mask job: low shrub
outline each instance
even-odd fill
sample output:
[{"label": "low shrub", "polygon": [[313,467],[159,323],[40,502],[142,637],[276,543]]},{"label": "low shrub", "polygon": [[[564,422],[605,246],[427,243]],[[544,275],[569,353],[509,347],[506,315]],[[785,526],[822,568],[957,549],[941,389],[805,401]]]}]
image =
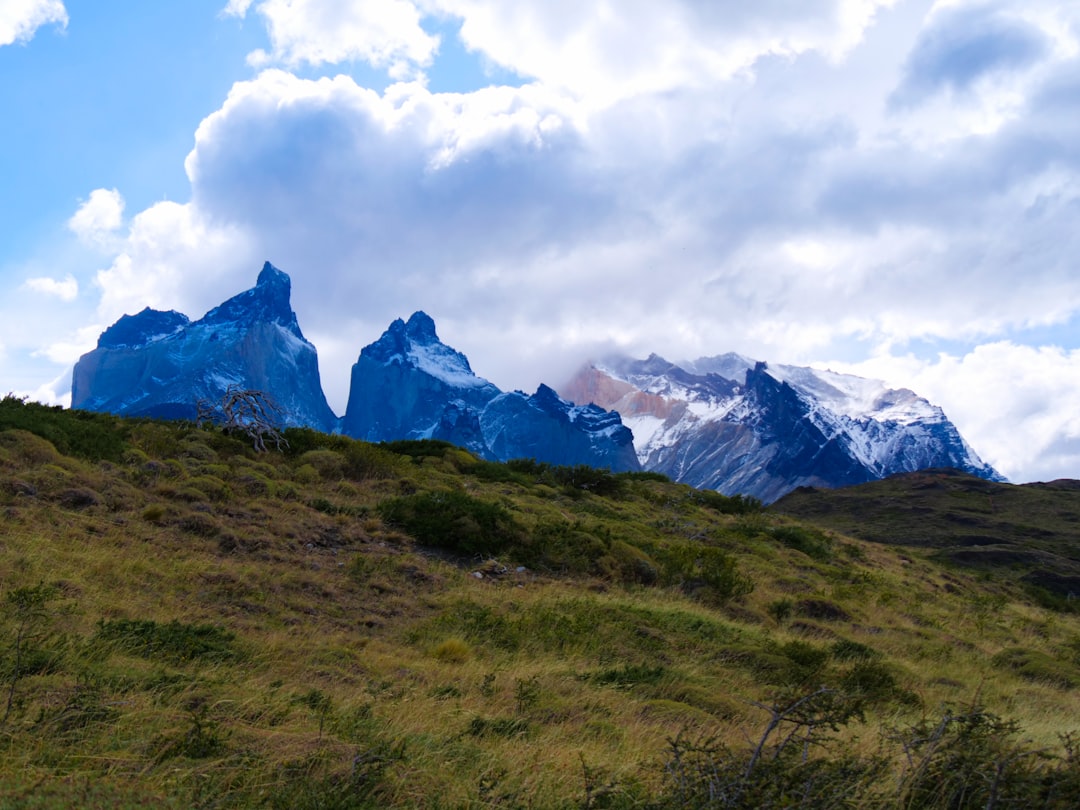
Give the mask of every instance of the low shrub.
[{"label": "low shrub", "polygon": [[0,400],[0,431],[15,429],[23,430],[47,440],[61,453],[76,456],[87,460],[120,462],[125,448],[125,440],[130,424],[110,414],[66,410],[58,406],[48,406],[8,394]]},{"label": "low shrub", "polygon": [[499,504],[474,498],[457,490],[421,493],[382,501],[377,508],[378,514],[386,523],[411,535],[420,543],[469,554],[494,555],[520,546],[524,532],[511,513]]},{"label": "low shrub", "polygon": [[467,660],[471,656],[472,652],[471,646],[461,638],[455,637],[445,639],[441,642],[432,650],[432,655],[437,659],[449,663],[462,663]]},{"label": "low shrub", "polygon": [[722,514],[737,515],[743,515],[760,513],[764,507],[760,500],[751,496],[737,495],[727,496],[713,490],[695,490],[691,496],[691,500],[706,507]]},{"label": "low shrub", "polygon": [[309,467],[315,470],[321,480],[333,481],[341,479],[345,475],[346,460],[342,454],[333,450],[325,449],[315,449],[304,453],[299,459],[300,466],[297,472],[306,478],[310,478],[310,474],[306,471]]},{"label": "low shrub", "polygon": [[786,546],[801,552],[816,560],[825,561],[832,557],[832,542],[824,533],[818,530],[804,526],[785,525],[773,527],[767,530],[767,535]]},{"label": "low shrub", "polygon": [[673,543],[653,552],[663,567],[664,580],[711,603],[718,604],[749,594],[753,589],[753,581],[739,572],[735,559],[721,549],[694,543]]}]

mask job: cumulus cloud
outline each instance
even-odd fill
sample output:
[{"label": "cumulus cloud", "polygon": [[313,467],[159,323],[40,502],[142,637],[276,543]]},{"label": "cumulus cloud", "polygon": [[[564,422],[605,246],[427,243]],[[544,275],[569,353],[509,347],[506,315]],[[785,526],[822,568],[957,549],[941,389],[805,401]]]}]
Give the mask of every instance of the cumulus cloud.
[{"label": "cumulus cloud", "polygon": [[133,314],[148,306],[161,309],[176,309],[198,316],[221,301],[220,292],[232,285],[244,289],[241,272],[256,262],[241,228],[216,225],[208,220],[192,205],[165,201],[154,205],[135,216],[120,243],[121,249],[109,267],[96,273],[95,284],[102,293],[97,311],[101,322],[110,323],[124,314]]},{"label": "cumulus cloud", "polygon": [[980,4],[971,6],[946,7],[933,17],[909,56],[903,81],[892,98],[894,104],[912,106],[928,95],[945,90],[961,93],[969,91],[977,81],[996,75],[1025,69],[1035,64],[1047,55],[1051,46],[1050,40],[1037,25],[1030,23],[1000,4]]},{"label": "cumulus cloud", "polygon": [[420,25],[421,15],[415,5],[407,0],[260,0],[254,4],[249,0],[230,0],[223,13],[244,18],[252,7],[266,22],[272,48],[270,52],[256,51],[248,57],[253,65],[279,63],[290,66],[305,64],[316,66],[352,61],[366,61],[379,68],[387,68],[393,77],[402,78],[413,74],[417,69],[430,64],[439,44],[438,37],[428,34]]},{"label": "cumulus cloud", "polygon": [[91,192],[87,200],[81,204],[77,211],[68,221],[68,226],[85,244],[107,247],[113,242],[116,233],[123,224],[124,199],[118,190],[114,189],[97,189]]},{"label": "cumulus cloud", "polygon": [[62,0],[6,0],[0,7],[0,46],[27,41],[32,38],[40,26],[53,23],[65,28],[68,21],[68,16]]},{"label": "cumulus cloud", "polygon": [[1075,59],[1080,48],[1079,10],[1047,0],[1032,0],[1021,5],[1004,0],[939,0],[929,15],[903,65],[902,76],[886,102],[893,113],[908,118],[907,130],[922,128],[924,141],[927,129],[944,129],[947,136],[991,133],[1022,114],[1032,92],[1052,74],[1060,72],[1062,64]]},{"label": "cumulus cloud", "polygon": [[62,280],[45,277],[35,277],[27,279],[24,283],[25,288],[45,295],[52,296],[66,302],[74,301],[78,295],[78,281],[70,273]]}]

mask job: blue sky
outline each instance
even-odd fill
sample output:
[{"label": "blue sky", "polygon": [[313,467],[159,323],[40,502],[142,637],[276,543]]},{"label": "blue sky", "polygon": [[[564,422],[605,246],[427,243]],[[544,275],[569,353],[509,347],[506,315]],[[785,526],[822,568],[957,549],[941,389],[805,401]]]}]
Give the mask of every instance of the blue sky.
[{"label": "blue sky", "polygon": [[290,273],[299,323],[317,348],[330,404],[343,410],[351,362],[392,320],[424,308],[477,371],[506,389],[558,384],[586,359],[614,351],[682,359],[734,351],[767,361],[816,365],[884,379],[940,403],[978,453],[1016,482],[1080,475],[1080,6],[1055,0],[808,0],[802,3],[498,0],[189,0],[183,3],[24,0],[0,7],[0,377],[6,390],[64,404],[73,363],[117,317],[148,305],[196,316],[252,283],[265,258]]}]

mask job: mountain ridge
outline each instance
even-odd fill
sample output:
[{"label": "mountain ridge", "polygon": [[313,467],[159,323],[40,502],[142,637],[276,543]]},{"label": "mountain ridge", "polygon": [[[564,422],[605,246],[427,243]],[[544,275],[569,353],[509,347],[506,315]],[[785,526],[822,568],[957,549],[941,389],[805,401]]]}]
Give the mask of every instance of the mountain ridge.
[{"label": "mountain ridge", "polygon": [[234,295],[194,322],[180,312],[149,309],[122,317],[102,333],[96,348],[79,359],[72,373],[72,407],[131,415],[195,419],[199,402],[216,402],[229,388],[255,389],[267,394],[281,408],[284,426],[304,426],[374,442],[430,438],[453,442],[489,461],[531,456],[547,463],[656,471],[693,486],[772,501],[801,486],[837,487],[861,483],[906,470],[950,465],[995,481],[1004,479],[978,457],[940,409],[907,389],[890,389],[881,382],[802,367],[764,363],[732,352],[676,364],[654,353],[644,360],[616,356],[588,365],[559,390],[540,383],[535,393],[506,392],[474,372],[466,355],[440,341],[433,318],[422,311],[394,320],[378,339],[363,347],[351,370],[348,406],[340,418],[330,408],[323,393],[315,347],[305,338],[290,303],[291,279],[266,261],[253,288]]},{"label": "mountain ridge", "polygon": [[950,465],[992,480],[1005,480],[979,458],[940,409],[907,389],[891,389],[879,381],[797,366],[773,365],[730,353],[676,365],[654,353],[642,361],[618,355],[584,365],[561,390],[568,398],[589,397],[600,405],[620,412],[635,436],[635,448],[644,468],[662,472],[679,481],[729,494],[747,494],[770,502],[800,486],[838,487],[867,482],[896,472]]}]

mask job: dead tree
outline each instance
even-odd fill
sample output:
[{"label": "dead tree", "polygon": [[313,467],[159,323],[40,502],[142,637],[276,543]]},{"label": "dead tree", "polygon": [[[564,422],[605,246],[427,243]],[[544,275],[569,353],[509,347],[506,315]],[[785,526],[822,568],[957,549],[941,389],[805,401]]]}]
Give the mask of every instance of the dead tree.
[{"label": "dead tree", "polygon": [[243,433],[252,440],[254,449],[258,452],[267,452],[267,441],[274,443],[279,451],[289,446],[283,434],[282,422],[283,412],[269,396],[261,391],[230,386],[216,403],[201,399],[197,404],[197,422],[200,426],[207,424],[219,425],[225,433]]}]

